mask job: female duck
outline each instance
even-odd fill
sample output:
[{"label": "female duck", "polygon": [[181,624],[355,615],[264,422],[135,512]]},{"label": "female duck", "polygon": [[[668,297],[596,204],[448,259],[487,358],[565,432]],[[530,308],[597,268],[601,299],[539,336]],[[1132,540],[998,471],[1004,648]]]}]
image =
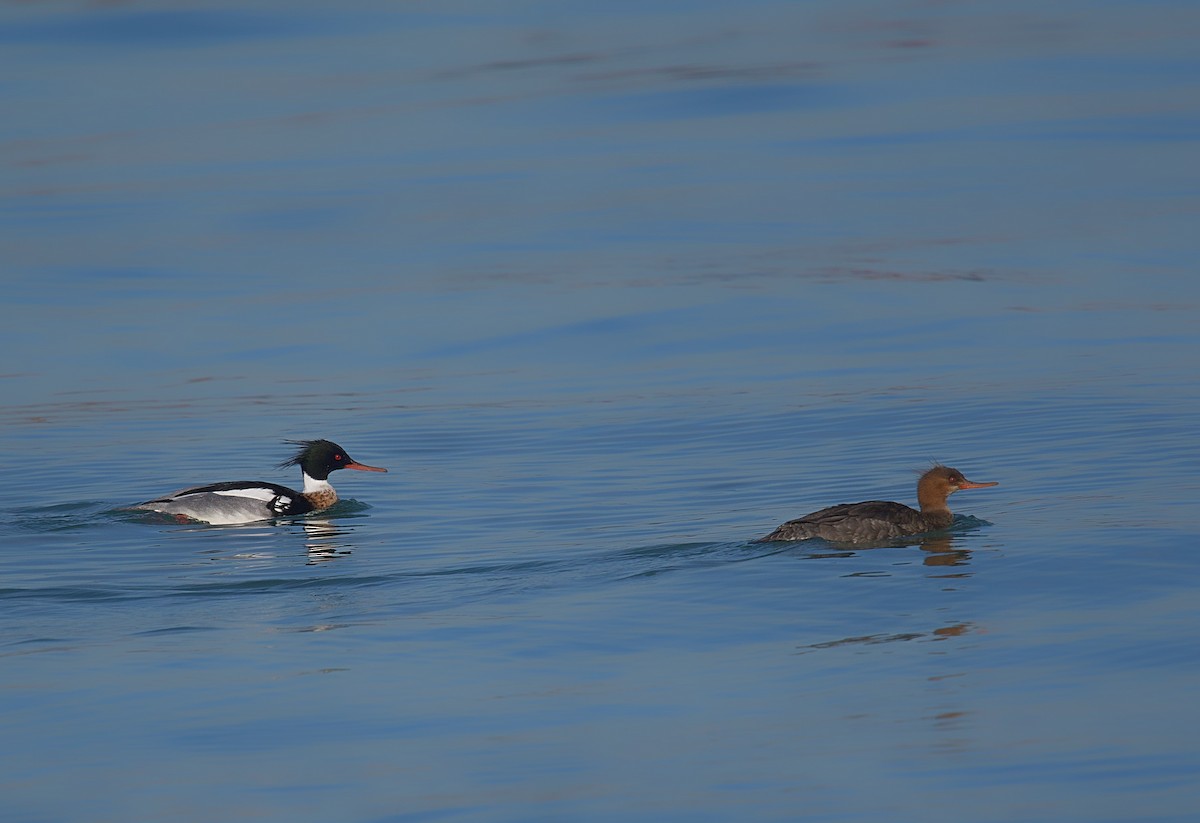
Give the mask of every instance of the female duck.
[{"label": "female duck", "polygon": [[945,529],[951,525],[953,518],[946,499],[956,491],[996,486],[999,482],[971,482],[957,469],[937,465],[922,475],[917,484],[917,495],[920,507],[919,511],[897,502],[873,501],[836,505],[784,523],[758,542],[781,541],[794,541],[819,538],[832,542],[869,542]]}]

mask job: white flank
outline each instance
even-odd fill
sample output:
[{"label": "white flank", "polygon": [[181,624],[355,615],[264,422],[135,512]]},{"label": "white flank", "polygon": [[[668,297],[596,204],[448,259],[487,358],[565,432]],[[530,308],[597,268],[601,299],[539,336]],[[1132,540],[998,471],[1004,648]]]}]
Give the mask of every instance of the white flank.
[{"label": "white flank", "polygon": [[267,488],[248,487],[248,488],[229,490],[216,491],[210,493],[225,496],[248,498],[258,500],[265,502],[269,502],[279,495],[275,492]]}]

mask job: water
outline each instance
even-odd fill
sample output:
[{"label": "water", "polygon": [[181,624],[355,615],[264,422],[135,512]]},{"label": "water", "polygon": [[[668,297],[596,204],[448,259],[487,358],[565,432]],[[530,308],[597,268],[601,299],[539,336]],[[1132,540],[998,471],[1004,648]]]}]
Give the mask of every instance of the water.
[{"label": "water", "polygon": [[[508,4],[207,5],[195,11],[149,2],[81,8],[12,4],[0,11],[5,322],[0,326],[0,437],[9,469],[0,527],[3,820],[436,820],[1191,821],[1196,811],[1199,562],[1195,551],[1197,310],[1196,13],[1191,4],[624,3]],[[320,516],[233,528],[165,523],[120,508],[191,483],[244,478],[296,484],[282,439],[321,436],[389,475],[334,474],[343,501]],[[873,548],[751,543],[782,521],[836,501],[912,498],[916,472],[936,459],[1001,485],[952,497],[959,518],[950,533]]]}]

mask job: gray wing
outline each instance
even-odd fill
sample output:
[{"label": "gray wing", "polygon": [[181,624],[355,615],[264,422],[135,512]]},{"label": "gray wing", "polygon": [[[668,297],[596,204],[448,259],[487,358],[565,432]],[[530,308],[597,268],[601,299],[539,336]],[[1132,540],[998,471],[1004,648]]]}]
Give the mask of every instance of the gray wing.
[{"label": "gray wing", "polygon": [[920,513],[903,504],[885,501],[866,501],[858,503],[835,505],[784,523],[760,541],[791,541],[818,538],[833,542],[864,542],[891,538],[923,531],[925,527],[920,518]]}]

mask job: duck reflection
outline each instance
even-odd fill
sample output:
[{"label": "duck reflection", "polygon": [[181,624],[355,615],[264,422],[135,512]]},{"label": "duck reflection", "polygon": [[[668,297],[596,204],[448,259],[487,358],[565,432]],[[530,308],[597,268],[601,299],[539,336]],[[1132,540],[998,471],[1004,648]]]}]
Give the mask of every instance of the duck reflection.
[{"label": "duck reflection", "polygon": [[[923,561],[924,566],[963,566],[969,563],[971,553],[969,549],[955,548],[954,544],[955,536],[950,533],[942,533],[928,536],[917,541],[917,545],[925,554]],[[964,573],[958,576],[968,576]]]},{"label": "duck reflection", "polygon": [[[810,549],[802,552],[801,556],[807,559],[834,559],[855,557],[861,553],[877,549],[917,547],[925,553],[921,561],[925,566],[936,567],[964,566],[970,564],[971,550],[964,548],[955,548],[956,534],[949,532],[939,532],[924,536],[867,543],[829,543],[827,548],[815,550]],[[785,548],[770,554],[794,551],[794,549]],[[952,576],[969,576],[967,572],[963,572]]]},{"label": "duck reflection", "polygon": [[350,546],[352,545],[345,537],[351,534],[351,530],[338,528],[332,521],[311,519],[302,521],[301,525],[305,533],[309,565],[324,562],[351,554]]},{"label": "duck reflection", "polygon": [[942,641],[955,637],[967,635],[974,630],[973,624],[964,622],[939,627],[929,631],[894,633],[884,633],[849,637],[800,646],[797,653],[804,654],[819,650],[858,645],[867,646],[921,640],[928,642]]}]

